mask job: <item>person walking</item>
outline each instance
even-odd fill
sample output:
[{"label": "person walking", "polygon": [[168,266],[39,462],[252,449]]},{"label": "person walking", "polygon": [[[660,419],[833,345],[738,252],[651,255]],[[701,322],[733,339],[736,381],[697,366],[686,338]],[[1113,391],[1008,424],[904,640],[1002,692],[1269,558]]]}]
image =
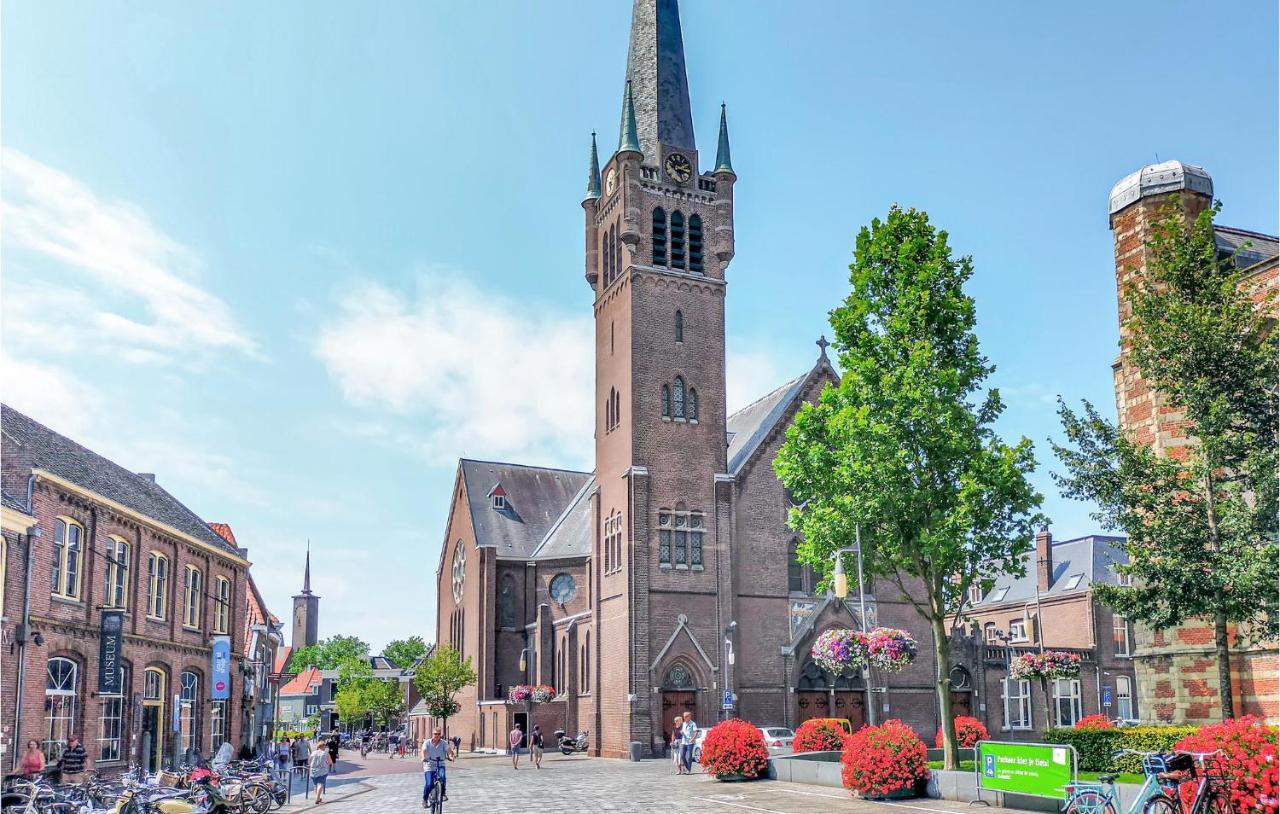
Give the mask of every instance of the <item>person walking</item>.
[{"label": "person walking", "polygon": [[424,783],[422,803],[425,809],[429,804],[429,795],[434,782],[436,769],[438,769],[441,786],[441,801],[448,801],[444,760],[453,761],[456,754],[456,742],[442,740],[442,732],[439,728],[435,728],[430,739],[423,742],[420,752],[422,760],[424,775]]},{"label": "person walking", "polygon": [[340,740],[337,732],[335,730],[331,735],[327,743],[327,749],[330,757],[331,765],[331,773],[336,773],[336,767],[340,750]]},{"label": "person walking", "polygon": [[297,736],[292,745],[292,755],[295,767],[303,767],[307,765],[311,752],[307,742],[302,736]]},{"label": "person walking", "polygon": [[697,726],[690,711],[685,711],[682,716],[683,720],[681,727],[682,738],[681,743],[681,761],[684,774],[691,774],[692,758],[693,749],[697,734]]},{"label": "person walking", "polygon": [[314,804],[322,804],[327,779],[332,767],[330,756],[321,739],[317,738],[314,745],[314,749],[308,749],[305,740],[302,747],[308,751],[307,767],[314,787],[315,795]]},{"label": "person walking", "polygon": [[39,775],[44,772],[46,765],[45,758],[36,740],[29,740],[21,760],[20,767],[21,773],[28,776]]},{"label": "person walking", "polygon": [[520,746],[523,740],[523,733],[520,723],[515,723],[514,728],[510,731],[509,736],[510,754],[511,752],[513,769],[518,769],[518,760],[520,752]]},{"label": "person walking", "polygon": [[529,741],[531,758],[536,768],[540,769],[543,753],[543,735],[539,725],[534,725]]},{"label": "person walking", "polygon": [[682,718],[676,715],[673,719],[670,741],[669,740],[673,765],[676,767],[678,775],[683,774],[683,768],[681,758],[682,726]]},{"label": "person walking", "polygon": [[81,783],[86,761],[86,750],[75,734],[69,736],[67,745],[62,754],[58,764],[61,777],[63,783]]},{"label": "person walking", "polygon": [[282,737],[276,745],[274,755],[281,780],[285,780],[289,772],[291,746],[288,737]]}]

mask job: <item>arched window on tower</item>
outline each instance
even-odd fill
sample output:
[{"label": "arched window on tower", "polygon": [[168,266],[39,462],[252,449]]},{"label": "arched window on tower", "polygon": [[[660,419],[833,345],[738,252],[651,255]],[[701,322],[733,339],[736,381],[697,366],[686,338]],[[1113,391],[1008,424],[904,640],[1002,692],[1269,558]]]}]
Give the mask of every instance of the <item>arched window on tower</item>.
[{"label": "arched window on tower", "polygon": [[675,342],[684,342],[684,318],[681,310],[677,310],[675,313]]},{"label": "arched window on tower", "polygon": [[670,221],[670,244],[671,248],[670,259],[670,268],[685,269],[685,222],[683,214],[678,210],[672,213]]},{"label": "arched window on tower", "polygon": [[688,391],[687,404],[687,416],[689,420],[694,421],[698,420],[699,414],[698,394],[695,388],[690,387]]},{"label": "arched window on tower", "polygon": [[670,418],[671,414],[671,395],[670,388],[667,384],[663,384],[661,388],[661,414],[663,418]]},{"label": "arched window on tower", "polygon": [[694,213],[688,219],[688,242],[689,268],[690,272],[702,273],[704,269],[703,262],[703,235],[701,217]]},{"label": "arched window on tower", "polygon": [[610,259],[609,254],[609,233],[607,228],[600,233],[600,249],[599,253],[600,257],[602,288],[606,288],[609,285],[611,274],[609,263]]},{"label": "arched window on tower", "polygon": [[673,394],[673,416],[677,419],[685,419],[685,383],[682,377],[678,376],[674,379]]},{"label": "arched window on tower", "polygon": [[667,266],[667,226],[665,209],[658,207],[653,210],[652,221],[652,263],[656,266]]},{"label": "arched window on tower", "polygon": [[623,262],[623,249],[621,239],[618,232],[617,223],[613,228],[613,236],[615,259],[614,263],[615,271],[615,278],[619,276],[622,270]]},{"label": "arched window on tower", "polygon": [[614,396],[613,410],[614,422],[615,429],[620,423],[620,393],[616,392],[615,391]]},{"label": "arched window on tower", "polygon": [[791,593],[807,593],[805,582],[805,570],[798,557],[798,540],[793,538],[788,546],[788,588]]}]

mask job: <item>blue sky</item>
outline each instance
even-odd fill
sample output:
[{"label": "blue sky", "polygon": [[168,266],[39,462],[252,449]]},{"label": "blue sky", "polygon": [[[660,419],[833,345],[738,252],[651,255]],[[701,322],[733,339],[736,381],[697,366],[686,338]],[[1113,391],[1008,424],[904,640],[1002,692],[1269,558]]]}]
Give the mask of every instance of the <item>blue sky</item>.
[{"label": "blue sky", "polygon": [[[582,277],[582,198],[590,130],[599,129],[603,151],[614,148],[631,7],[628,2],[98,3],[3,2],[1,137],[3,141],[3,399],[167,487],[207,519],[229,522],[250,554],[272,610],[284,618],[311,539],[323,634],[354,633],[373,643],[434,629],[434,578],[457,456],[590,468],[590,292]],[[697,135],[709,159],[720,101],[728,102],[737,188],[737,245],[728,298],[730,408],[741,405],[810,366],[828,311],[844,297],[855,230],[895,202],[926,209],[960,252],[973,255],[981,340],[1009,406],[1000,430],[1036,441],[1047,510],[1059,539],[1097,530],[1084,507],[1059,498],[1047,476],[1056,393],[1114,408],[1109,374],[1118,336],[1106,194],[1117,179],[1157,157],[1204,165],[1213,176],[1225,224],[1274,233],[1277,219],[1276,4],[1179,2],[1052,4],[745,3],[686,0],[682,12]]]}]

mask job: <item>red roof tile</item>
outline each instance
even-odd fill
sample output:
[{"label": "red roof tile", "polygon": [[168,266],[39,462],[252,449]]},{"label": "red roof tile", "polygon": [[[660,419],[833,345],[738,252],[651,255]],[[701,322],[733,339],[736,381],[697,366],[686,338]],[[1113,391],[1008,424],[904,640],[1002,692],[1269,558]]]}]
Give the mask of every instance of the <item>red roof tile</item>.
[{"label": "red roof tile", "polygon": [[323,679],[319,670],[314,667],[310,667],[297,675],[280,689],[280,695],[305,695],[311,692],[311,686],[321,684]]},{"label": "red roof tile", "polygon": [[237,546],[236,540],[229,524],[223,523],[211,522],[207,524],[213,531],[233,546]]}]

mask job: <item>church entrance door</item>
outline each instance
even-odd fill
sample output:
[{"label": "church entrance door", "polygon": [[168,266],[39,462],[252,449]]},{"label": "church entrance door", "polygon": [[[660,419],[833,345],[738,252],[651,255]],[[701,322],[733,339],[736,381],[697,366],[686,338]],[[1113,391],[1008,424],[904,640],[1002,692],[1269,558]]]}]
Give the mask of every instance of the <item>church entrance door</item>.
[{"label": "church entrance door", "polygon": [[669,729],[675,717],[682,715],[686,710],[697,718],[696,701],[696,691],[677,691],[667,690],[662,692],[662,704],[664,729]]},{"label": "church entrance door", "polygon": [[812,718],[823,718],[830,717],[829,710],[830,694],[826,691],[796,691],[798,709],[797,722],[801,723]]},{"label": "church entrance door", "polygon": [[852,731],[856,731],[866,724],[865,696],[862,691],[837,690],[833,693],[835,705],[834,711],[830,717],[841,718],[848,720],[852,727]]},{"label": "church entrance door", "polygon": [[958,691],[953,690],[951,694],[952,710],[953,717],[964,716],[972,716],[971,705],[972,693],[966,690]]}]

